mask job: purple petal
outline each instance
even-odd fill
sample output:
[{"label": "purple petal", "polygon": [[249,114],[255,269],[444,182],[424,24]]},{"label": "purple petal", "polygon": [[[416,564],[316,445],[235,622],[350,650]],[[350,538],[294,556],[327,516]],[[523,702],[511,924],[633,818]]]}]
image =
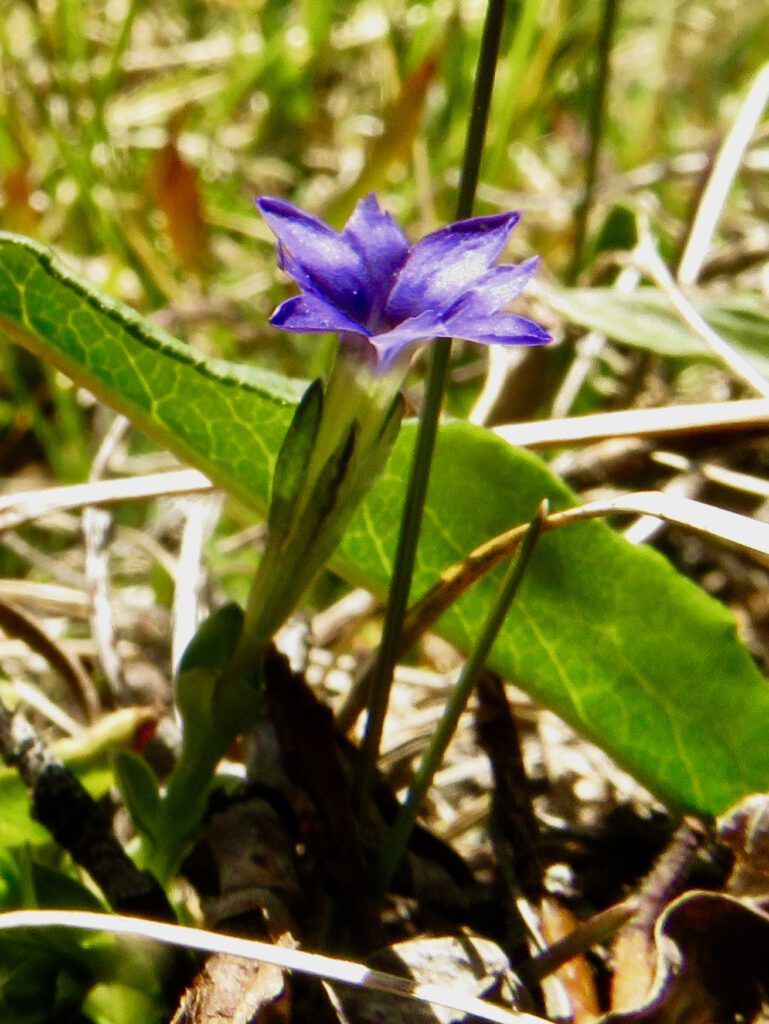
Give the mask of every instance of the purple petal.
[{"label": "purple petal", "polygon": [[269,320],[272,325],[285,330],[300,333],[351,332],[368,336],[367,332],[356,322],[348,317],[338,308],[319,296],[311,294],[304,294],[288,299],[277,308]]},{"label": "purple petal", "polygon": [[454,317],[484,317],[495,313],[516,298],[536,271],[540,261],[537,256],[519,265],[501,265],[491,270],[480,278],[448,311],[446,319],[449,326]]},{"label": "purple petal", "polygon": [[461,297],[463,292],[485,274],[504,249],[509,235],[520,217],[516,212],[461,221],[428,235],[415,245],[397,277],[385,310],[385,320],[396,323],[413,315],[426,308],[446,310]]},{"label": "purple petal", "polygon": [[312,279],[299,263],[298,264],[288,252],[280,241],[277,248],[278,252],[278,265],[281,270],[292,278],[301,288],[314,294],[317,294],[317,287]]},{"label": "purple petal", "polygon": [[525,344],[530,345],[551,342],[551,336],[544,328],[526,318],[513,313],[504,313],[483,317],[454,317],[446,329],[456,338],[482,344],[495,344],[510,345]]},{"label": "purple petal", "polygon": [[409,250],[409,243],[400,227],[389,212],[382,210],[375,194],[371,193],[357,204],[342,233],[342,238],[350,241],[360,254],[366,266],[376,309],[371,311],[375,317],[383,308],[392,287],[394,278],[406,260]]},{"label": "purple petal", "polygon": [[445,325],[438,312],[427,310],[414,317],[408,319],[389,331],[374,336],[370,339],[379,354],[380,366],[385,367],[389,366],[404,348],[418,341],[423,342],[435,337],[446,333]]},{"label": "purple petal", "polygon": [[317,218],[306,213],[283,200],[271,197],[261,197],[256,203],[279,242],[281,265],[302,287],[311,290],[359,322],[367,321],[371,305],[371,296],[366,265],[356,247]]}]

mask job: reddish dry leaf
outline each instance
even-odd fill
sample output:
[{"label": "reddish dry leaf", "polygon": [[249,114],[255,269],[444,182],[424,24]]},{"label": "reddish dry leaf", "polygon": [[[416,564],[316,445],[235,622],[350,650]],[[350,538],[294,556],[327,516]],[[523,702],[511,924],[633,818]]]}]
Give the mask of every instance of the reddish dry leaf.
[{"label": "reddish dry leaf", "polygon": [[28,166],[24,163],[20,163],[7,172],[3,185],[4,200],[3,207],[3,226],[8,230],[23,234],[34,234],[40,218],[38,213],[33,207],[30,202],[32,191],[28,175]]},{"label": "reddish dry leaf", "polygon": [[196,169],[185,160],[178,148],[176,134],[172,129],[167,143],[158,153],[149,171],[148,183],[156,203],[165,216],[166,228],[179,264],[186,270],[199,276],[205,273],[209,257],[208,237],[203,211],[203,203]]}]

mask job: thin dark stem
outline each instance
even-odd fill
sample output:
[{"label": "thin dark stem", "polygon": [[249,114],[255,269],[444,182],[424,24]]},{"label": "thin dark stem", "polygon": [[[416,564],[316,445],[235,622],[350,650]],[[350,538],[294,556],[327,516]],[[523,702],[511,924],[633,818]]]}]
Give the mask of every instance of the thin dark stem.
[{"label": "thin dark stem", "polygon": [[[361,752],[361,767],[356,780],[355,801],[359,807],[366,800],[374,778],[394,668],[397,660],[404,617],[406,613],[423,513],[448,370],[451,348],[451,339],[443,338],[434,341],[430,366],[401,525],[379,652],[372,678],[369,712]],[[469,217],[473,209],[503,23],[505,0],[489,0],[481,43],[456,209],[457,219]]]},{"label": "thin dark stem", "polygon": [[547,501],[543,500],[526,533],[515,560],[510,566],[500,587],[496,598],[487,616],[476,644],[448,698],[442,715],[436,726],[399,813],[383,844],[378,867],[378,880],[381,892],[385,891],[404,854],[427,792],[440,765],[495,640],[520,587],[542,531],[542,526],[548,510]]},{"label": "thin dark stem", "polygon": [[582,265],[589,215],[591,210],[597,173],[597,162],[602,140],[608,96],[608,88],[610,73],[610,58],[619,5],[619,0],[604,0],[603,14],[598,41],[598,66],[595,84],[592,94],[588,120],[589,148],[586,161],[584,186],[581,200],[575,211],[576,224],[572,260],[567,276],[567,283],[574,283]]},{"label": "thin dark stem", "polygon": [[492,92],[499,51],[506,0],[489,0],[479,54],[470,119],[466,141],[456,209],[457,219],[471,216],[475,199]]}]

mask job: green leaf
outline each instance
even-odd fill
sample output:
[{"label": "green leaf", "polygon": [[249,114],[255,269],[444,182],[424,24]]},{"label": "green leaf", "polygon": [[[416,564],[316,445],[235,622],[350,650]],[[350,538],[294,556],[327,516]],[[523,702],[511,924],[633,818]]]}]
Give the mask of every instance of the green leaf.
[{"label": "green leaf", "polygon": [[[517,603],[491,654],[490,665],[597,742],[661,798],[681,808],[717,813],[747,792],[765,789],[769,780],[769,688],[737,637],[732,614],[672,569],[658,553],[633,547],[602,523],[592,521],[542,538]],[[66,274],[44,249],[11,236],[0,236],[0,329],[70,374],[151,434],[263,514],[267,506],[270,473],[300,390],[275,378],[203,360],[116,303],[106,301]],[[554,509],[572,504],[575,497],[538,459],[469,424],[443,426],[438,441],[413,592],[415,598],[434,582],[438,574],[481,542],[530,517],[541,497],[548,496]],[[412,423],[403,428],[387,468],[350,527],[333,562],[346,578],[383,596],[389,577],[414,436]],[[438,631],[467,651],[478,634],[497,581],[489,577],[475,586],[438,624]]]},{"label": "green leaf", "polygon": [[[102,986],[125,986],[142,993],[143,999],[130,1000],[144,1011],[135,1017],[105,1016],[92,1019],[149,1022],[169,1019],[167,1013],[161,1018],[163,1003],[161,981],[164,964],[162,950],[132,943],[113,935],[79,932],[69,929],[19,930],[0,934],[0,1020],[12,1020],[17,1024],[50,1024],[54,1021],[85,1020],[80,1011],[82,1005],[88,1015],[95,1006],[89,995]],[[12,852],[0,849],[0,906],[4,910],[31,907],[71,910],[104,911],[104,905],[78,877],[36,860],[27,848]]]},{"label": "green leaf", "polygon": [[[715,359],[706,345],[680,318],[664,294],[654,288],[646,287],[626,295],[609,288],[558,289],[551,286],[541,286],[542,296],[548,304],[570,322],[587,329],[598,331],[623,343],[665,356]],[[718,301],[700,300],[693,303],[705,320],[762,372],[769,375],[769,316],[764,305],[757,295],[745,294]]]},{"label": "green leaf", "polygon": [[[188,645],[180,661],[175,687],[176,703],[184,725],[183,755],[195,757],[209,746],[219,750],[218,744],[231,742],[234,727],[245,726],[249,711],[253,706],[253,686],[250,680],[222,671],[228,664],[242,632],[244,617],[242,609],[234,603],[229,603],[215,611],[204,621]],[[211,756],[205,752],[204,760]]]},{"label": "green leaf", "polygon": [[3,769],[0,773],[0,805],[3,809],[0,818],[0,847],[6,848],[28,844],[32,846],[39,846],[51,841],[51,837],[45,828],[31,818],[30,811],[30,803],[26,789],[16,771],[11,769]]},{"label": "green leaf", "polygon": [[67,272],[48,250],[30,241],[0,232],[0,332],[17,341],[131,418],[135,424],[245,502],[265,511],[275,458],[304,385],[272,374],[204,358],[127,308],[99,294]]},{"label": "green leaf", "polygon": [[83,1013],[95,1024],[136,1024],[140,1021],[144,1024],[158,1024],[168,1019],[160,992],[149,993],[119,982],[104,982],[93,986],[83,1003]]},{"label": "green leaf", "polygon": [[[765,788],[769,777],[769,754],[761,737],[769,722],[769,686],[738,639],[732,613],[678,573],[657,551],[633,546],[601,522],[592,521],[542,536],[519,595],[488,663],[601,746],[662,799],[674,805],[710,812],[723,809],[744,793]],[[576,504],[575,496],[532,454],[468,424],[445,425],[439,436],[413,593],[420,596],[447,565],[457,562],[482,541],[531,518],[539,497],[547,496],[553,510]],[[347,575],[383,594],[399,524],[397,494],[403,486],[410,453],[406,444],[398,444],[382,480],[344,539],[339,556],[347,567],[366,565],[366,573]],[[438,623],[435,630],[467,652],[479,633],[502,569],[480,581]]]},{"label": "green leaf", "polygon": [[[29,905],[51,909],[78,910],[97,912],[105,912],[105,904],[80,880],[54,867],[29,859],[24,869],[28,871],[34,898]],[[26,850],[19,855],[25,857]]]},{"label": "green leaf", "polygon": [[160,797],[156,778],[147,762],[140,756],[128,751],[118,751],[114,757],[114,769],[116,782],[135,827],[144,835],[151,839],[155,839],[160,808]]},{"label": "green leaf", "polygon": [[215,766],[238,731],[248,728],[255,710],[254,689],[250,681],[237,674],[223,672],[242,633],[244,612],[232,602],[217,610],[201,625],[182,656],[176,680],[176,702],[183,724],[181,749],[162,800],[148,766],[134,759],[124,758],[116,763],[126,803],[143,838],[140,858],[162,882],[168,880],[187,844],[195,835],[205,810]]},{"label": "green leaf", "polygon": [[201,624],[183,652],[178,669],[179,676],[193,669],[220,670],[225,667],[242,630],[244,617],[242,609],[236,603],[228,603],[215,611]]}]

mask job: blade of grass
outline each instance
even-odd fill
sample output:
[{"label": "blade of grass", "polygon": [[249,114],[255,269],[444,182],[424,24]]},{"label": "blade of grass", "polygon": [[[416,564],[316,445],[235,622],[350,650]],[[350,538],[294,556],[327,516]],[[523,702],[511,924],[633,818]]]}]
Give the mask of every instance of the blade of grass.
[{"label": "blade of grass", "polygon": [[653,409],[635,409],[505,425],[493,428],[494,432],[512,445],[533,448],[543,448],[584,444],[605,439],[632,436],[642,437],[671,436],[732,430],[751,431],[769,427],[769,409],[765,399],[744,399],[739,400],[675,406]]},{"label": "blade of grass", "polygon": [[723,143],[714,163],[712,171],[701,198],[676,275],[682,285],[693,284],[697,278],[714,233],[720,215],[748,145],[757,128],[764,110],[769,102],[769,64],[765,64],[753,82],[730,131]]},{"label": "blade of grass", "polygon": [[519,590],[539,538],[548,509],[546,498],[540,505],[521,542],[517,557],[510,567],[501,585],[495,602],[491,607],[477,642],[448,698],[441,717],[427,747],[406,798],[384,843],[378,867],[378,881],[381,891],[385,892],[404,854],[426,794],[439,767],[498,633]]},{"label": "blade of grass", "polygon": [[605,0],[598,42],[598,66],[595,85],[591,99],[588,127],[589,135],[589,147],[585,168],[585,176],[582,197],[575,211],[575,231],[571,264],[566,277],[567,283],[574,283],[582,266],[587,229],[587,224],[592,205],[597,173],[597,163],[604,130],[610,72],[610,56],[620,0]]},{"label": "blade of grass", "polygon": [[524,0],[517,4],[517,17],[512,45],[502,73],[497,94],[495,109],[503,114],[502,125],[496,130],[496,137],[490,146],[489,162],[490,176],[493,181],[497,179],[516,120],[520,114],[521,84],[528,70],[530,58],[543,6],[542,0]]}]

